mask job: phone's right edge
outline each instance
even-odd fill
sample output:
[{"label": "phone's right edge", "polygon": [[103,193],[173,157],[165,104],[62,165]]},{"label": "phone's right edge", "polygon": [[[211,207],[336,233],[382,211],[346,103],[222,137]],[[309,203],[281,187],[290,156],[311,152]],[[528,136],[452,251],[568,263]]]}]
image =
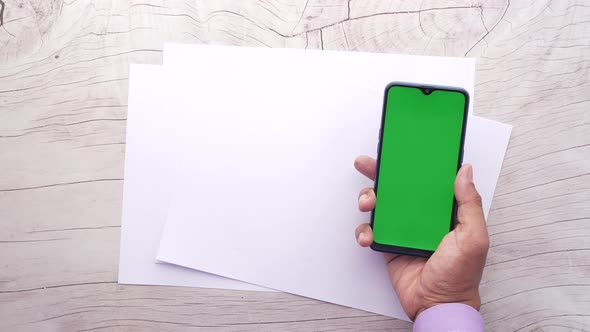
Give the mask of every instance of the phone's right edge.
[{"label": "phone's right edge", "polygon": [[[470,104],[470,98],[469,94],[466,90],[461,88],[458,88],[454,90],[463,94],[465,98],[465,104],[463,118],[463,122],[461,138],[459,155],[457,167],[457,174],[463,164],[464,150],[464,146],[467,128],[468,117],[468,112]],[[457,222],[457,215],[458,203],[454,194],[452,214],[451,217],[451,223],[450,227],[449,232],[453,230],[456,226]]]}]

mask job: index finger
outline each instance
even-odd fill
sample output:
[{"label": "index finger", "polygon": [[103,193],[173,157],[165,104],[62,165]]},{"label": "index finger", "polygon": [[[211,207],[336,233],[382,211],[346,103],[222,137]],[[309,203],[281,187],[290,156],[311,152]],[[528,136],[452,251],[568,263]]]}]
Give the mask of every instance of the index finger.
[{"label": "index finger", "polygon": [[376,161],[375,159],[368,156],[360,156],[358,157],[357,157],[354,163],[355,168],[362,174],[369,178],[369,179],[373,180],[375,179],[376,171]]}]

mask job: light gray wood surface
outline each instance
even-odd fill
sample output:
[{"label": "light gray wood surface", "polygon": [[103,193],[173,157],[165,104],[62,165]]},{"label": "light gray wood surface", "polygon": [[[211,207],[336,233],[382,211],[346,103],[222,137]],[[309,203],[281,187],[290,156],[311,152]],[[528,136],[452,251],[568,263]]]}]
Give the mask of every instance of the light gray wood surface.
[{"label": "light gray wood surface", "polygon": [[0,0],[0,113],[0,331],[181,330],[257,330],[388,331],[410,329],[409,324],[373,314],[285,294],[162,287],[118,286],[117,272],[125,144],[126,106],[129,63],[161,63],[163,42],[204,43],[478,57],[475,114],[515,125],[513,134],[488,222],[492,243],[482,285],[482,309],[489,331],[545,331],[590,330],[590,2],[583,0],[458,0],[454,1],[368,0],[147,0],[141,1],[97,0]]}]

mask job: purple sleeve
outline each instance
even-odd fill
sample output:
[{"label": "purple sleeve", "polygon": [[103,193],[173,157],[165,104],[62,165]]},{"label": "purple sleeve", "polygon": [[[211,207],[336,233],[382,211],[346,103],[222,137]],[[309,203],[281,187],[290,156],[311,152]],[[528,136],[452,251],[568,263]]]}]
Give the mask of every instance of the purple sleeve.
[{"label": "purple sleeve", "polygon": [[454,331],[469,332],[484,332],[484,324],[483,319],[480,313],[472,307],[464,304],[454,303],[438,305],[428,309],[419,314],[415,321],[413,331],[416,332],[437,331],[446,332]]}]

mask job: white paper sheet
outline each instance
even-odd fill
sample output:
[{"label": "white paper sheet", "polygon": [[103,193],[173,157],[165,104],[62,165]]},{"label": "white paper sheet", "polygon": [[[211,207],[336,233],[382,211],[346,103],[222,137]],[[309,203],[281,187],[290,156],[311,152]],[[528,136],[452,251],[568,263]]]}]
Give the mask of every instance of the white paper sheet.
[{"label": "white paper sheet", "polygon": [[482,198],[482,204],[486,219],[490,210],[505,154],[507,150],[513,126],[479,117],[473,116],[469,119],[473,122],[467,129],[465,145],[464,163],[471,163],[474,167],[474,179],[477,188]]},{"label": "white paper sheet", "polygon": [[176,144],[173,127],[168,124],[172,113],[164,97],[163,91],[166,87],[163,83],[164,67],[132,64],[130,73],[124,190],[119,271],[119,283],[130,284],[165,285],[231,289],[248,290],[268,290],[262,287],[169,264],[156,264],[156,255],[161,233],[167,214],[174,176],[174,155],[169,154],[171,145]]},{"label": "white paper sheet", "polygon": [[[238,76],[243,77],[247,72],[253,75],[250,79],[250,84],[258,84],[264,80],[273,80],[280,84],[286,80],[298,80],[299,86],[321,78],[328,84],[337,84],[341,82],[350,87],[361,87],[372,90],[376,94],[382,94],[386,85],[393,81],[426,82],[437,85],[444,85],[450,82],[461,82],[473,100],[474,92],[474,82],[475,58],[433,57],[375,53],[331,51],[252,47],[238,47],[184,44],[165,44],[164,48],[163,63],[166,68],[176,68],[182,71],[183,75],[198,75],[205,68],[217,70],[219,74],[215,79],[222,79],[228,92],[235,85],[233,81]],[[291,74],[291,77],[279,77],[279,72],[288,69],[284,74]],[[189,88],[193,96],[200,96],[199,92]],[[470,114],[473,107],[473,102],[470,106]],[[323,89],[332,89],[329,85]]]},{"label": "white paper sheet", "polygon": [[[462,87],[473,93],[474,61],[467,59],[427,58],[374,54],[280,50],[261,49],[232,51],[226,48],[181,47],[168,45],[165,49],[165,65],[173,67],[176,62],[182,64],[177,72],[169,71],[168,82],[176,87],[170,98],[182,124],[177,129],[181,138],[175,148],[182,156],[178,171],[179,183],[175,193],[158,254],[160,260],[217,274],[288,292],[407,320],[393,292],[380,254],[359,247],[354,238],[354,227],[370,218],[356,210],[358,190],[372,184],[356,172],[352,165],[354,158],[361,154],[375,155],[384,86],[391,81],[424,82]],[[475,164],[475,180],[485,199],[492,198],[505,147],[511,127],[470,116],[465,159]],[[487,152],[485,160],[477,159],[481,154],[471,152],[479,149]],[[484,167],[480,163],[491,163],[494,167]],[[184,66],[190,59],[192,66]]]}]

